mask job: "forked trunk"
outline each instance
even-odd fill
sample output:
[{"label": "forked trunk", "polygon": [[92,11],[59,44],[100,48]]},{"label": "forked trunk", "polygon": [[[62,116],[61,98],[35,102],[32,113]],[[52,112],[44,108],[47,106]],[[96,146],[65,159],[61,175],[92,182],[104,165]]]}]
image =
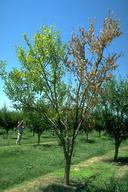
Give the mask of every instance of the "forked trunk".
[{"label": "forked trunk", "polygon": [[66,185],[70,185],[70,173],[71,163],[72,155],[74,144],[74,140],[71,140],[70,138],[66,138],[68,139],[63,140],[62,144],[63,146],[64,155],[65,161],[65,165],[64,180],[64,184]]}]

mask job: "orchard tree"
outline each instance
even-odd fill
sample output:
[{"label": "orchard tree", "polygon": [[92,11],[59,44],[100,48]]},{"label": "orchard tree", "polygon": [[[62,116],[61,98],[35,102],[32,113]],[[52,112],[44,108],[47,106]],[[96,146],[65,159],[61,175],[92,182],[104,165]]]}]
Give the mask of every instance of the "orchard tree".
[{"label": "orchard tree", "polygon": [[28,116],[27,122],[26,122],[29,129],[35,133],[37,133],[38,137],[38,142],[37,140],[38,146],[40,144],[40,140],[41,136],[44,131],[46,127],[45,128],[44,121],[42,119],[42,115],[38,113],[36,111],[32,113],[29,113],[27,114]]},{"label": "orchard tree", "polygon": [[98,132],[99,136],[100,139],[101,135],[101,132],[105,131],[105,127],[104,112],[104,108],[102,104],[101,103],[97,105],[96,106],[96,107],[93,114],[94,118],[94,122],[93,126],[94,124],[94,129]]},{"label": "orchard tree", "polygon": [[91,114],[87,116],[86,117],[83,121],[81,127],[81,129],[85,132],[86,136],[86,140],[89,141],[89,133],[93,131],[94,123],[94,118],[92,114]]},{"label": "orchard tree", "polygon": [[105,127],[108,134],[113,138],[114,138],[115,144],[115,148],[114,161],[116,161],[118,160],[118,156],[119,148],[121,144],[124,140],[128,138],[128,80],[127,78],[125,79],[117,80],[113,79],[110,81],[104,89],[103,94],[102,96],[104,109],[103,114],[105,123]]},{"label": "orchard tree", "polygon": [[38,140],[37,142],[39,146],[40,142],[41,136],[45,130],[49,129],[49,125],[47,119],[43,117],[42,112],[42,108],[40,103],[39,103],[34,106],[34,110],[31,111],[32,107],[30,110],[30,108],[26,111],[24,111],[25,120],[27,127],[33,132],[33,136],[35,132],[36,134],[37,132]]},{"label": "orchard tree", "polygon": [[101,31],[97,37],[95,33],[94,23],[90,24],[88,31],[83,28],[80,28],[77,34],[73,34],[67,46],[62,43],[60,36],[60,34],[53,29],[48,27],[43,27],[43,29],[35,34],[33,43],[29,42],[27,35],[24,36],[27,48],[17,47],[17,54],[18,58],[21,63],[21,69],[13,69],[7,76],[5,82],[6,92],[10,99],[20,106],[28,106],[34,109],[34,103],[39,100],[41,104],[49,106],[46,110],[42,110],[42,116],[45,116],[55,131],[61,143],[63,149],[65,162],[65,166],[64,183],[68,185],[70,182],[70,169],[75,140],[81,127],[82,123],[91,112],[96,103],[98,94],[100,93],[100,88],[103,82],[111,78],[111,72],[116,66],[116,61],[119,55],[115,53],[107,55],[105,51],[116,37],[119,37],[121,33],[118,21],[109,16],[110,17],[104,19]]},{"label": "orchard tree", "polygon": [[0,109],[0,127],[4,129],[6,131],[7,137],[8,135],[9,130],[14,130],[12,129],[16,128],[18,121],[22,119],[22,114],[16,111],[9,111],[6,105],[4,105],[4,107]]},{"label": "orchard tree", "polygon": [[2,111],[0,109],[0,131],[3,132],[3,120],[2,115]]},{"label": "orchard tree", "polygon": [[7,108],[5,104],[4,106],[1,110],[1,118],[2,120],[1,125],[6,132],[6,133],[8,137],[8,133],[11,128],[10,125],[11,120],[10,113]]}]

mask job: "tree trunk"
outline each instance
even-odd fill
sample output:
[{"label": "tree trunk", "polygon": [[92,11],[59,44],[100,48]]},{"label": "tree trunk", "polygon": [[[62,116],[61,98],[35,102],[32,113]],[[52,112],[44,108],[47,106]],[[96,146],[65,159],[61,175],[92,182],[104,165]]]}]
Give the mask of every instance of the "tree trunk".
[{"label": "tree trunk", "polygon": [[87,131],[86,133],[86,138],[87,142],[89,138],[89,133]]},{"label": "tree trunk", "polygon": [[71,155],[70,157],[67,153],[67,155],[65,155],[65,168],[64,179],[64,183],[65,185],[69,185],[70,183],[70,174],[71,160]]},{"label": "tree trunk", "polygon": [[63,150],[64,152],[65,162],[65,166],[64,179],[64,183],[65,185],[69,185],[70,183],[70,174],[71,162],[72,156],[74,145],[74,140],[68,137],[66,139],[62,141]]},{"label": "tree trunk", "polygon": [[8,134],[9,130],[7,128],[6,131],[6,135],[8,139]]},{"label": "tree trunk", "polygon": [[118,141],[115,141],[115,148],[114,161],[117,161],[118,159],[119,147],[120,145]]},{"label": "tree trunk", "polygon": [[34,138],[35,133],[33,129],[32,131],[32,135]]},{"label": "tree trunk", "polygon": [[101,130],[99,130],[99,138],[101,138]]},{"label": "tree trunk", "polygon": [[39,146],[40,142],[41,135],[38,131],[38,144]]}]

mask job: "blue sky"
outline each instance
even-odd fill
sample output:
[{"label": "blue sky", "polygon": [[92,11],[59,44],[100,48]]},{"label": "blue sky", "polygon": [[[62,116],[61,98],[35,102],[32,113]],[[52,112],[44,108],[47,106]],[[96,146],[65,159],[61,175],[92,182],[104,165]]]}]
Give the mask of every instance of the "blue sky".
[{"label": "blue sky", "polygon": [[[16,45],[23,45],[23,33],[27,33],[30,38],[32,37],[35,32],[39,30],[42,25],[55,25],[61,32],[63,40],[66,41],[70,38],[72,31],[81,26],[88,27],[88,23],[92,19],[96,18],[96,25],[99,30],[102,23],[103,18],[107,16],[109,9],[113,11],[116,16],[120,21],[123,34],[113,45],[113,51],[121,52],[122,51],[124,55],[119,59],[118,63],[119,65],[117,75],[125,75],[128,71],[128,9],[128,0],[0,0],[0,60],[6,60],[7,64],[7,69],[10,70],[18,65],[18,62],[16,58],[16,53],[15,49]],[[3,83],[0,79],[0,106],[3,106],[4,104],[11,105],[11,103],[8,99],[3,90]]]}]

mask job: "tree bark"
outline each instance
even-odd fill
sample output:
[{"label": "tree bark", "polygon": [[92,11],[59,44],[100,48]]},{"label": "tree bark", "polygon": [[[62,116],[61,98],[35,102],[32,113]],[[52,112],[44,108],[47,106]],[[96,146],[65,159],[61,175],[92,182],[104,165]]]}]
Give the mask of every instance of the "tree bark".
[{"label": "tree bark", "polygon": [[114,161],[116,162],[118,159],[119,147],[120,145],[118,141],[115,141],[115,148]]},{"label": "tree bark", "polygon": [[86,132],[86,139],[88,142],[89,138],[89,134],[90,133]]},{"label": "tree bark", "polygon": [[35,133],[33,129],[32,131],[32,135],[34,138]]},{"label": "tree bark", "polygon": [[40,143],[41,134],[39,133],[38,133],[38,146]]},{"label": "tree bark", "polygon": [[101,138],[101,130],[99,130],[99,138]]},{"label": "tree bark", "polygon": [[8,134],[9,130],[7,128],[6,133],[8,139]]},{"label": "tree bark", "polygon": [[72,154],[74,146],[74,139],[72,139],[68,137],[64,140],[62,140],[62,144],[64,153],[65,162],[65,166],[64,179],[64,184],[66,185],[70,185],[70,172],[71,164]]},{"label": "tree bark", "polygon": [[65,185],[69,185],[70,183],[70,174],[71,160],[71,155],[70,157],[67,153],[67,155],[65,155],[65,168],[64,179],[64,183]]}]

